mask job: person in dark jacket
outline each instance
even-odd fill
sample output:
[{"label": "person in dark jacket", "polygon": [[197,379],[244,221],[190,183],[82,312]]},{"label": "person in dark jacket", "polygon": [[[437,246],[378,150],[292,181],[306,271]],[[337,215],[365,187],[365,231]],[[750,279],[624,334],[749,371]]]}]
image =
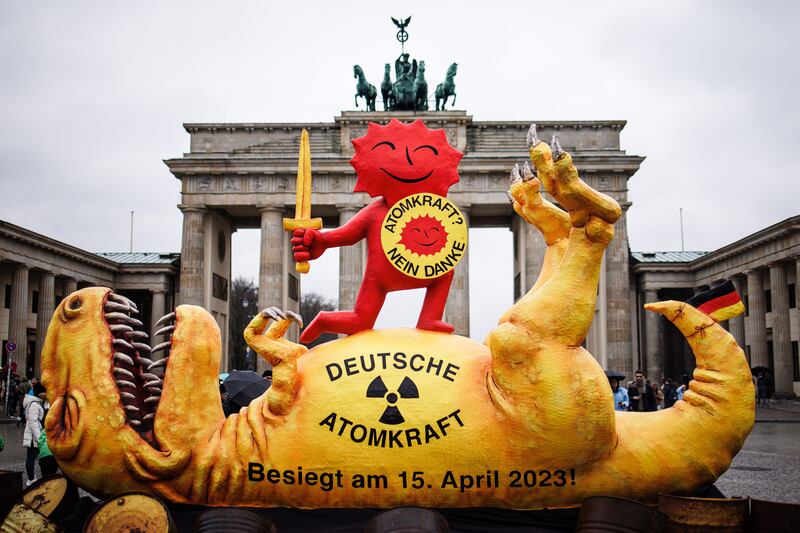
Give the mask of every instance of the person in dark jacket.
[{"label": "person in dark jacket", "polygon": [[649,412],[657,410],[657,404],[655,395],[651,386],[646,382],[644,374],[641,370],[637,370],[634,375],[634,380],[628,390],[629,402],[630,402],[629,411]]},{"label": "person in dark jacket", "polygon": [[673,382],[671,378],[667,377],[663,386],[664,404],[664,408],[671,408],[675,403],[678,399],[677,395],[677,391]]}]

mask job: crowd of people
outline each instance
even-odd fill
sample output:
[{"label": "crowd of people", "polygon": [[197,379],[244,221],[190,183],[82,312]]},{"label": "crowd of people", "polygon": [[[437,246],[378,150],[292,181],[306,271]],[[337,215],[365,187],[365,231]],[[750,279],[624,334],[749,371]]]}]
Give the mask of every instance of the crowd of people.
[{"label": "crowd of people", "polygon": [[623,387],[620,383],[620,379],[616,377],[610,377],[609,379],[614,399],[614,408],[618,411],[627,411],[650,412],[672,407],[677,401],[681,400],[687,387],[686,378],[679,386],[670,377],[664,378],[660,384],[651,382],[640,369],[634,373],[634,380],[627,382],[627,387]]},{"label": "crowd of people", "polygon": [[46,433],[43,428],[45,418],[50,407],[44,387],[35,376],[29,380],[25,377],[21,377],[12,372],[11,381],[5,378],[0,389],[0,396],[4,405],[8,405],[7,416],[16,419],[17,427],[24,427],[22,445],[26,450],[26,458],[25,467],[28,486],[36,480],[35,467],[37,460],[43,477],[55,474],[58,468],[57,462],[48,448]]}]

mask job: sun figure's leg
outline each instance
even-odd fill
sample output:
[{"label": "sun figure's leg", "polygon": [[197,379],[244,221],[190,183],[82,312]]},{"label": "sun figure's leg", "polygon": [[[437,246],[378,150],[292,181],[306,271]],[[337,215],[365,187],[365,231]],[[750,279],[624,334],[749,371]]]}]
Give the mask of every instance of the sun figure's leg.
[{"label": "sun figure's leg", "polygon": [[454,274],[454,270],[436,279],[428,286],[420,316],[416,327],[419,329],[449,333],[454,332],[454,326],[443,321],[442,318],[445,308],[450,287]]},{"label": "sun figure's leg", "polygon": [[372,328],[382,307],[386,297],[386,291],[366,277],[362,282],[353,311],[320,312],[303,331],[300,337],[300,341],[305,343],[313,341],[322,333],[338,333],[350,335]]}]

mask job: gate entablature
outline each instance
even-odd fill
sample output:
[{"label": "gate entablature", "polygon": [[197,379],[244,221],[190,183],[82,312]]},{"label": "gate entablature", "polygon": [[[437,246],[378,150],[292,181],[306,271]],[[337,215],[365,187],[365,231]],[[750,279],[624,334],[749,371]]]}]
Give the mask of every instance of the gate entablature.
[{"label": "gate entablature", "polygon": [[[352,193],[356,178],[349,161],[353,154],[351,141],[365,134],[368,122],[387,123],[393,117],[405,122],[422,119],[430,128],[443,128],[450,143],[465,154],[459,166],[460,180],[447,195],[464,211],[472,227],[508,227],[515,233],[515,294],[523,294],[533,283],[545,247],[531,231],[514,223],[513,212],[507,198],[509,168],[527,158],[526,133],[532,121],[476,121],[463,110],[417,112],[374,112],[344,111],[330,123],[192,123],[183,125],[190,136],[190,151],[181,157],[164,161],[173,175],[181,181],[181,208],[184,213],[181,284],[181,300],[215,309],[221,327],[227,318],[229,302],[217,299],[222,281],[230,280],[230,263],[215,259],[214,247],[225,246],[230,250],[230,234],[238,228],[258,227],[261,231],[260,306],[278,305],[285,309],[298,310],[300,280],[293,271],[288,240],[282,226],[282,218],[293,212],[300,132],[305,127],[309,132],[313,178],[313,216],[322,217],[326,227],[341,225],[370,200],[365,193]],[[544,140],[558,133],[562,146],[571,153],[582,176],[592,187],[612,196],[627,209],[627,181],[638,169],[644,158],[627,154],[620,147],[619,135],[626,121],[536,121],[539,134]],[[588,342],[604,344],[591,350],[596,353],[610,361],[628,360],[631,352],[630,326],[620,312],[628,307],[628,250],[625,216],[617,223],[615,240],[606,252],[605,298],[597,300],[617,314],[602,317],[609,325]],[[457,267],[451,299],[456,303],[448,308],[447,319],[463,334],[469,333],[468,256]],[[348,280],[340,282],[339,298],[341,308],[351,308],[355,295],[351,287],[359,287],[363,253],[357,246],[340,257],[340,272]],[[630,365],[620,362],[620,369]]]}]

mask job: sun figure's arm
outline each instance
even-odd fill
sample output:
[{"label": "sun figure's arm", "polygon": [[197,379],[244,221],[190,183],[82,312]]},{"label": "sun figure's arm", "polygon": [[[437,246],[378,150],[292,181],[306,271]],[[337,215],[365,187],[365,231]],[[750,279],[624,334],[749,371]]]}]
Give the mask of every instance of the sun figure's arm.
[{"label": "sun figure's arm", "polygon": [[383,200],[379,199],[362,209],[347,222],[338,228],[325,231],[309,229],[299,229],[294,232],[291,241],[293,246],[294,260],[298,262],[308,261],[320,257],[325,250],[329,248],[354,245],[366,237],[368,229],[375,221],[378,214],[378,209]]}]

